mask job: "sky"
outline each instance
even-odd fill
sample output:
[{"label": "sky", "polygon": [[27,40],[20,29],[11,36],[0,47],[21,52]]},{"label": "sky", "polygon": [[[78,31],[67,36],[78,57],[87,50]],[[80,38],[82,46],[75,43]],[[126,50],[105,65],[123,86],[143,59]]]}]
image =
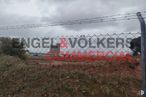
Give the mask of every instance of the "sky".
[{"label": "sky", "polygon": [[[0,26],[18,25],[33,24],[45,24],[53,22],[58,22],[72,20],[98,17],[111,15],[128,13],[130,12],[135,13],[139,11],[145,11],[146,9],[146,5],[145,7],[146,1],[144,0],[0,0]],[[32,29],[18,29],[5,31],[5,30],[1,31],[0,29],[0,34],[5,34],[3,33],[10,35],[10,34],[15,35],[24,36],[22,35],[29,36],[38,34],[39,35],[41,34],[42,36],[47,35],[51,36],[52,35],[71,35],[78,34],[105,33],[118,33],[135,32],[140,31],[139,27],[139,23],[138,20],[132,20],[130,21],[121,21],[104,23],[100,23],[76,25],[69,25],[62,26],[48,27]]]},{"label": "sky", "polygon": [[[56,22],[60,22],[74,20],[81,19],[98,17],[114,15],[118,14],[135,13],[141,11],[146,11],[146,0],[0,0],[0,27],[3,26],[23,25],[30,24],[46,24]],[[52,26],[39,28],[25,29],[18,29],[0,30],[0,36],[6,36],[33,37],[49,37],[60,36],[81,35],[104,34],[117,33],[140,32],[140,28],[139,21],[137,20],[131,20],[127,21],[118,21],[101,23],[85,24],[70,25]]]}]

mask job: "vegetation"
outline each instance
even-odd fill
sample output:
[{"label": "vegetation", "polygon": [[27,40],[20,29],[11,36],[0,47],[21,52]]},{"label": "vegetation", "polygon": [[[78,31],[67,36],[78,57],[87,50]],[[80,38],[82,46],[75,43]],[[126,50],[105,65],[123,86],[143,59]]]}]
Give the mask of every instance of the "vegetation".
[{"label": "vegetation", "polygon": [[14,38],[13,39],[9,38],[0,38],[0,43],[1,41],[0,48],[0,54],[4,54],[14,56],[16,56],[22,59],[26,59],[26,50],[25,50],[23,42],[20,42],[18,39]]},{"label": "vegetation", "polygon": [[[27,64],[23,62],[18,58],[10,56],[0,56],[0,97],[139,97],[137,94],[140,89],[141,81],[139,78],[135,77],[134,71],[135,70],[128,67],[127,63],[123,61],[119,62],[110,62],[110,63],[105,61],[92,63],[82,62],[52,62],[47,65],[40,66],[39,64],[29,64],[29,62],[27,62]],[[62,64],[63,65],[58,65],[58,64]]]}]

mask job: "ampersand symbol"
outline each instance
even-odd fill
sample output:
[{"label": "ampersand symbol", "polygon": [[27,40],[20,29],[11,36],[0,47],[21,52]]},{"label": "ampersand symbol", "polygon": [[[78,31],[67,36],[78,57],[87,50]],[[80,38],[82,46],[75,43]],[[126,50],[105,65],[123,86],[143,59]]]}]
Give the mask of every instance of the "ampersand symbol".
[{"label": "ampersand symbol", "polygon": [[68,46],[67,47],[67,42],[66,38],[60,38],[60,47],[63,48],[67,48]]}]

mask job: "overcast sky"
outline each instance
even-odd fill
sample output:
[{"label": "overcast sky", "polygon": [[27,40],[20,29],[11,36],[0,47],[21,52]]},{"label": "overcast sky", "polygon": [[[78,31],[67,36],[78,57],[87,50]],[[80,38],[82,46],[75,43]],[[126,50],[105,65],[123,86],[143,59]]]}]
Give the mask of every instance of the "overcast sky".
[{"label": "overcast sky", "polygon": [[[0,0],[0,25],[3,26],[11,25],[36,24],[43,24],[47,23],[65,21],[78,19],[91,18],[103,16],[112,15],[122,13],[122,14],[132,12],[137,13],[135,12],[141,11],[145,11],[146,9],[146,0]],[[138,20],[132,20],[128,21],[122,21],[112,22],[88,24],[77,25],[63,26],[47,27],[43,28],[29,29],[21,29],[9,30],[3,31],[5,30],[0,30],[0,34],[2,35],[6,35],[17,36],[15,35],[22,36],[29,36],[27,37],[34,36],[41,36],[43,37],[57,35],[68,35],[85,34],[89,34],[98,33],[96,34],[103,33],[121,33],[134,32],[138,32],[140,31],[139,24]]]}]

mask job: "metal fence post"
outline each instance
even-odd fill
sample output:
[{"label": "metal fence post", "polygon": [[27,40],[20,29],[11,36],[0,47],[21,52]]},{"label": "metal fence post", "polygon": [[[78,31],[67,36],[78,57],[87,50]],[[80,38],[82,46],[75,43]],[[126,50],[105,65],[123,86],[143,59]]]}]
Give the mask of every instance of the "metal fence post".
[{"label": "metal fence post", "polygon": [[146,97],[146,73],[145,75],[146,69],[146,65],[145,67],[146,63],[146,26],[145,21],[140,12],[137,12],[137,16],[140,22],[141,30],[141,60],[142,74],[142,82],[143,80],[142,88],[144,92],[144,93],[143,97]]}]

